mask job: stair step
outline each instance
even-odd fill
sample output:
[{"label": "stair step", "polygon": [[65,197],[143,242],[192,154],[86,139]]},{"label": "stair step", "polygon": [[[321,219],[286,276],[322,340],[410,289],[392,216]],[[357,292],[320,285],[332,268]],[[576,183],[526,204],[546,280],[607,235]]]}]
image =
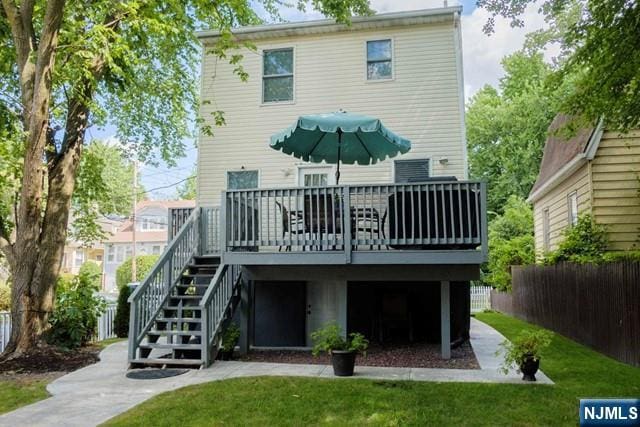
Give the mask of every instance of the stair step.
[{"label": "stair step", "polygon": [[139,358],[131,361],[131,365],[146,365],[163,366],[165,365],[170,366],[174,366],[178,365],[183,366],[200,366],[203,362],[199,359],[175,359],[153,358]]},{"label": "stair step", "polygon": [[201,299],[203,297],[200,295],[172,295],[168,297],[171,299],[191,300]]},{"label": "stair step", "polygon": [[156,322],[164,322],[179,323],[177,322],[186,323],[201,323],[201,318],[171,318],[159,317],[161,318],[156,318]]},{"label": "stair step", "polygon": [[200,330],[188,331],[167,331],[157,330],[153,330],[149,332],[148,331],[147,335],[158,336],[201,336],[201,332]]},{"label": "stair step", "polygon": [[202,309],[201,306],[197,305],[189,306],[190,305],[176,306],[170,305],[172,306],[164,306],[163,309],[166,310],[176,311],[181,309],[184,311],[199,311]]},{"label": "stair step", "polygon": [[204,264],[205,263],[201,264],[190,264],[189,263],[188,268],[193,269],[216,269],[218,268],[220,264],[216,263]]},{"label": "stair step", "polygon": [[198,284],[180,284],[176,285],[176,287],[183,288],[188,288],[192,287],[197,288],[208,288],[209,286],[209,284],[202,284],[196,283]]},{"label": "stair step", "polygon": [[143,343],[139,345],[140,350],[146,348],[149,349],[162,349],[185,350],[201,350],[201,344],[182,344],[176,343],[172,344],[158,343]]}]

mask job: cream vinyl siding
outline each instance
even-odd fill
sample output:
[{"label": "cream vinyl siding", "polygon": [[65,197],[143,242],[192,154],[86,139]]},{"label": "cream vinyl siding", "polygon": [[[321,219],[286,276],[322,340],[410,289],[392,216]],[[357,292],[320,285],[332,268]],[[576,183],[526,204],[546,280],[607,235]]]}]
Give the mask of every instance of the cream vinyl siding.
[{"label": "cream vinyl siding", "polygon": [[[464,139],[461,79],[457,55],[458,31],[453,22],[392,27],[374,30],[360,30],[325,34],[255,40],[257,51],[242,50],[244,66],[250,77],[245,84],[232,72],[234,67],[212,55],[205,55],[203,62],[202,99],[211,102],[203,104],[201,116],[211,123],[211,112],[217,110],[225,111],[226,126],[214,128],[215,137],[201,137],[199,143],[198,179],[198,205],[219,205],[221,191],[226,188],[226,170],[260,170],[260,188],[296,186],[299,166],[306,163],[270,148],[268,144],[272,134],[294,123],[299,115],[344,110],[378,117],[392,130],[412,141],[412,149],[408,154],[395,159],[431,159],[432,175],[451,175],[464,178]],[[294,100],[289,102],[262,104],[262,50],[294,48]],[[366,41],[391,39],[393,47],[393,80],[366,81]],[[374,166],[341,166],[341,184],[393,182],[393,158]],[[437,160],[442,157],[448,158],[448,164],[443,167]]]},{"label": "cream vinyl siding", "polygon": [[543,214],[545,209],[549,209],[549,227],[550,233],[549,246],[549,250],[555,250],[562,239],[562,231],[567,228],[569,221],[569,202],[568,197],[573,191],[577,191],[578,213],[580,215],[591,209],[591,200],[589,180],[589,165],[586,163],[560,184],[551,190],[540,199],[534,203],[534,220],[535,244],[537,255],[540,256],[544,253]]},{"label": "cream vinyl siding", "polygon": [[640,131],[637,130],[623,136],[613,132],[604,133],[591,165],[593,185],[593,214],[597,222],[607,226],[611,250],[626,250],[639,245],[640,221],[640,188],[639,184],[640,170]]}]

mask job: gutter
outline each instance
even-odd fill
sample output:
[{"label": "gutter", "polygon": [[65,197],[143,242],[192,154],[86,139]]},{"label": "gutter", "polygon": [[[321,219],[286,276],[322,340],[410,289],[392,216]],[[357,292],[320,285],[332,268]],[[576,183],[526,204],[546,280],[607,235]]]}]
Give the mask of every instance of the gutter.
[{"label": "gutter", "polygon": [[562,182],[576,171],[587,162],[593,159],[598,148],[604,129],[603,120],[600,119],[589,140],[584,152],[577,155],[553,175],[540,187],[531,193],[526,200],[529,204],[537,201]]},{"label": "gutter", "polygon": [[[351,25],[341,24],[332,19],[328,19],[277,24],[272,24],[240,27],[230,30],[234,35],[249,38],[261,35],[277,37],[280,36],[292,36],[310,29],[313,32],[325,32],[344,31],[352,28],[370,23],[398,20],[398,21],[415,20],[425,18],[458,14],[462,12],[462,6],[454,6],[450,7],[436,8],[409,11],[386,13],[362,17],[353,17],[351,20]],[[219,36],[220,32],[216,30],[205,30],[196,32],[196,37],[201,40],[211,38],[215,38]],[[409,24],[414,22],[406,22]]]}]

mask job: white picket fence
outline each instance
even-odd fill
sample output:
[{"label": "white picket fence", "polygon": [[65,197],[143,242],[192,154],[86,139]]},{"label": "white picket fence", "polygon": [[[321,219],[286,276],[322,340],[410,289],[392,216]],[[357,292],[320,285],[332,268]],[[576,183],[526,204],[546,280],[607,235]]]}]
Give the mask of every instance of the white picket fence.
[{"label": "white picket fence", "polygon": [[489,286],[478,286],[474,285],[470,287],[470,301],[471,313],[481,312],[487,309],[490,309],[490,292],[492,288]]},{"label": "white picket fence", "polygon": [[[97,341],[101,341],[107,339],[116,337],[114,330],[114,321],[117,305],[115,304],[108,304],[105,311],[98,319],[97,333],[95,339]],[[0,312],[0,353],[4,350],[10,338],[11,330],[11,317],[10,312],[3,311],[5,312]]]}]

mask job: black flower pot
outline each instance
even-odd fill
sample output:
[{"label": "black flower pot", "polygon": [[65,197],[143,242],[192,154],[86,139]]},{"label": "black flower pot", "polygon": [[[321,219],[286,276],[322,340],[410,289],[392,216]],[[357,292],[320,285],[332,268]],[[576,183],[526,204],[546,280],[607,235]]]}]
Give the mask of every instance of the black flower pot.
[{"label": "black flower pot", "polygon": [[520,365],[520,371],[522,372],[524,381],[536,381],[535,374],[538,370],[540,361],[535,359],[531,356],[527,356],[524,361]]},{"label": "black flower pot", "polygon": [[354,351],[350,351],[332,350],[331,355],[332,363],[335,376],[353,376],[356,356],[357,353]]},{"label": "black flower pot", "polygon": [[221,350],[219,353],[220,357],[219,355],[220,360],[224,361],[228,361],[232,360],[233,356],[233,350],[229,351],[227,351]]}]

